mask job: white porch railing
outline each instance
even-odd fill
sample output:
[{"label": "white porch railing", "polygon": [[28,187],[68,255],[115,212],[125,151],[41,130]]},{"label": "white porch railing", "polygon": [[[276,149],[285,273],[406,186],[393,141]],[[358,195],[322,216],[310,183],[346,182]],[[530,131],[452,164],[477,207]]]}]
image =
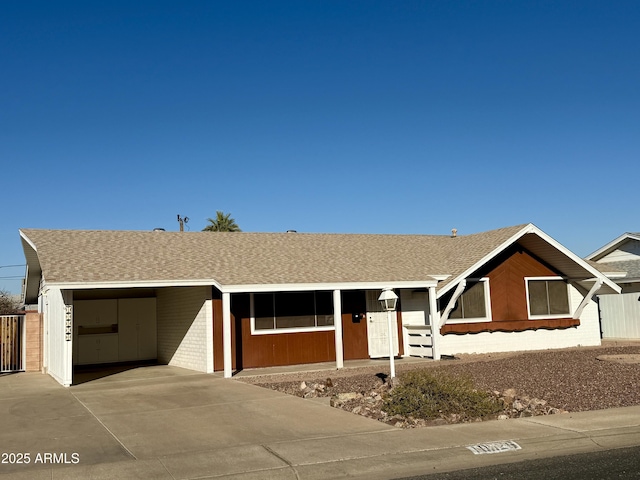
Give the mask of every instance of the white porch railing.
[{"label": "white porch railing", "polygon": [[406,325],[403,327],[407,329],[408,344],[407,347],[409,356],[423,357],[433,358],[434,354],[433,349],[433,339],[431,326],[427,325]]}]

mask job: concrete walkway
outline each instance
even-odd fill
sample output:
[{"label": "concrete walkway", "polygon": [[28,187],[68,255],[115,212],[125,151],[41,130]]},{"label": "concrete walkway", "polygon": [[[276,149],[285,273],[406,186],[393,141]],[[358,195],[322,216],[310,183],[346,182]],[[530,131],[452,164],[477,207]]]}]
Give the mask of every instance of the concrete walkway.
[{"label": "concrete walkway", "polygon": [[[28,373],[0,376],[0,463],[0,478],[35,479],[135,479],[202,479],[206,478],[301,479],[353,478],[384,479],[482,466],[564,454],[640,445],[640,407],[522,419],[402,430],[330,407],[324,402],[305,400],[236,381],[167,366],[150,366],[126,371],[66,389],[44,374]],[[474,455],[466,446],[500,440],[514,440],[522,449],[502,453]]]}]

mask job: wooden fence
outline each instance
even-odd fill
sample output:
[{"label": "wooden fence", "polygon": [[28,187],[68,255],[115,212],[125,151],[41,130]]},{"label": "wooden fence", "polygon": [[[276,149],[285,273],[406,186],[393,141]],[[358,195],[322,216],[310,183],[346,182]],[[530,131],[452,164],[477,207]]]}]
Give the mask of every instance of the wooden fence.
[{"label": "wooden fence", "polygon": [[24,371],[24,352],[25,334],[24,315],[5,315],[0,317],[0,373],[20,371]]}]

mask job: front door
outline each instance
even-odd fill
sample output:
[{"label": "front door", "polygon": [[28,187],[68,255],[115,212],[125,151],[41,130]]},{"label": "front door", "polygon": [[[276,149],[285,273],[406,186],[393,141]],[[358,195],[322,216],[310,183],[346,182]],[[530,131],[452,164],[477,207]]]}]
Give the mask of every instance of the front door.
[{"label": "front door", "polygon": [[[369,357],[374,358],[389,357],[388,328],[388,315],[386,311],[382,310],[378,297],[380,296],[381,291],[374,290],[366,292],[367,314],[367,323],[368,341]],[[394,348],[394,356],[398,355],[399,351],[397,331],[397,314],[395,311],[391,313],[392,319],[393,342]]]}]

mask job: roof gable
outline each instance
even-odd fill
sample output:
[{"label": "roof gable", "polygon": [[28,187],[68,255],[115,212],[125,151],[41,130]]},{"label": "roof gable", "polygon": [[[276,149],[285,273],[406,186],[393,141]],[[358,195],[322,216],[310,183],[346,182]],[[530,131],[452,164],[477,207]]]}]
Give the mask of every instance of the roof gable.
[{"label": "roof gable", "polygon": [[631,256],[623,255],[615,255],[617,249],[624,253],[624,252],[629,253],[640,258],[640,233],[633,233],[627,232],[585,257],[588,260],[599,262],[599,261],[614,262],[634,260]]},{"label": "roof gable", "polygon": [[490,251],[477,262],[471,265],[456,276],[449,279],[439,290],[439,297],[455,287],[460,281],[468,277],[513,244],[518,244],[547,263],[572,281],[586,285],[596,278],[603,280],[604,285],[599,293],[619,293],[619,288],[600,271],[549,236],[533,224],[529,224],[521,227],[510,237]]}]

